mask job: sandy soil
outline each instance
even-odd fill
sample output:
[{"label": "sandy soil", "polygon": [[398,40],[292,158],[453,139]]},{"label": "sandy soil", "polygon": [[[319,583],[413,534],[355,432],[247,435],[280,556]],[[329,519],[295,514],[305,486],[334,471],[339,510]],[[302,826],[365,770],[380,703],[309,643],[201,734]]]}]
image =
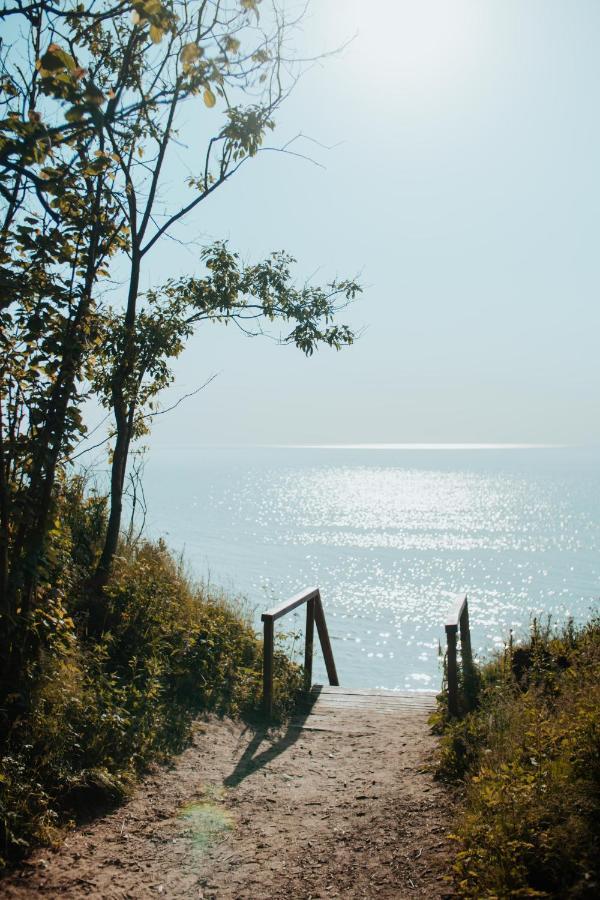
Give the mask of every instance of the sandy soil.
[{"label": "sandy soil", "polygon": [[17,872],[0,882],[1,897],[120,898],[264,898],[438,898],[450,896],[448,877],[452,850],[447,839],[450,798],[431,776],[431,761],[435,746],[423,711],[406,711],[401,718],[384,710],[340,709],[319,718],[297,719],[280,731],[256,730],[237,722],[212,718],[196,724],[192,745],[168,767],[153,770],[125,805],[68,834],[60,850],[36,852]]}]

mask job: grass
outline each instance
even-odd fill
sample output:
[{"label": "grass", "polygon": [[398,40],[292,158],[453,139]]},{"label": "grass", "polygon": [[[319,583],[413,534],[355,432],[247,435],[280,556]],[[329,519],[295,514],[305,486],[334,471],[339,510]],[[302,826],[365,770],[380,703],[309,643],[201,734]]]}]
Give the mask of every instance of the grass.
[{"label": "grass", "polygon": [[[43,637],[43,651],[28,673],[24,690],[27,700],[0,747],[0,868],[26,854],[33,845],[59,841],[66,825],[85,812],[122,799],[151,762],[163,760],[186,745],[194,717],[203,712],[250,716],[257,712],[262,688],[262,645],[241,605],[221,592],[193,583],[162,542],[123,546],[104,598],[102,628],[89,631],[86,580],[97,555],[96,536],[101,535],[102,503],[96,498],[85,496],[83,485],[72,485],[64,495],[53,544],[48,553],[48,584],[40,590],[38,608],[32,625]],[[286,716],[301,685],[301,669],[280,649],[275,656],[275,717]],[[0,697],[0,710],[15,698]]]},{"label": "grass", "polygon": [[454,834],[458,849],[454,870],[455,888],[459,896],[471,898],[538,897],[597,897],[600,893],[600,621],[596,619],[578,628],[570,623],[560,631],[534,622],[529,639],[518,646],[508,645],[503,653],[480,667],[477,708],[457,720],[449,720],[443,701],[435,721],[442,734],[438,776],[459,785],[463,800],[457,814]]}]

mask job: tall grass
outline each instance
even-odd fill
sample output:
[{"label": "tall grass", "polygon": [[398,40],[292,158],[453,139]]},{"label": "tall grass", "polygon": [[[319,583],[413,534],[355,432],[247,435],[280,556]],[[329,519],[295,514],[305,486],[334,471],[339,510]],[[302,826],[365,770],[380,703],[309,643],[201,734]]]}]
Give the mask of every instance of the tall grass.
[{"label": "tall grass", "polygon": [[464,801],[457,811],[455,830],[458,851],[453,873],[458,895],[471,898],[537,897],[596,897],[600,895],[600,620],[595,620],[577,629],[571,622],[559,632],[534,622],[529,640],[515,647],[510,644],[502,654],[480,668],[480,691],[477,709],[457,721],[448,720],[443,709],[438,719],[443,729],[438,775],[460,785]]}]

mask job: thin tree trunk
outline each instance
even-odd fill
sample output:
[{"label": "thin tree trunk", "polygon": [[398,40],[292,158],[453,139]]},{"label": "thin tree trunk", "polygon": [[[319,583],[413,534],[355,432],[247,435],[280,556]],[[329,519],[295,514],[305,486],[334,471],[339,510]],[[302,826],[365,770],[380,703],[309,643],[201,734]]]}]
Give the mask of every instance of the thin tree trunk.
[{"label": "thin tree trunk", "polygon": [[111,501],[108,525],[103,550],[93,580],[93,585],[97,590],[105,587],[110,575],[113,560],[117,550],[120,533],[123,505],[123,495],[128,455],[131,440],[136,404],[135,397],[126,400],[126,387],[135,369],[135,332],[137,299],[139,284],[141,259],[138,246],[132,247],[132,266],[125,322],[122,357],[115,371],[112,390],[116,429],[116,440],[113,454],[111,472]]},{"label": "thin tree trunk", "polygon": [[110,510],[103,550],[94,577],[93,582],[95,589],[102,589],[109,579],[113,560],[118,547],[123,505],[123,493],[129,445],[128,418],[121,404],[119,410],[115,405],[115,416],[117,433],[111,468]]}]

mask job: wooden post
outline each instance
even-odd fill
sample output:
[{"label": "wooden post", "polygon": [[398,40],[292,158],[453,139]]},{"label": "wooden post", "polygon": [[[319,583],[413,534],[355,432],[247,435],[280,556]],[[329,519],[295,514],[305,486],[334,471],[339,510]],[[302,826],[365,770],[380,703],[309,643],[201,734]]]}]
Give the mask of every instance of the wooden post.
[{"label": "wooden post", "polygon": [[312,686],[312,673],[314,642],[314,626],[316,625],[325,661],[329,682],[333,686],[339,686],[338,678],[322,605],[319,589],[315,587],[303,591],[263,613],[261,617],[264,627],[263,662],[263,706],[265,715],[272,716],[273,701],[274,624],[276,620],[305,603],[307,604],[304,669],[305,686],[308,691]]},{"label": "wooden post", "polygon": [[338,678],[324,614],[319,592],[315,599],[315,620],[327,671],[330,685],[335,686],[339,686]]},{"label": "wooden post", "polygon": [[310,691],[312,684],[312,670],[313,656],[314,634],[315,610],[315,599],[313,598],[307,601],[306,618],[305,643],[304,672],[304,687],[306,691]]},{"label": "wooden post", "polygon": [[460,631],[461,659],[463,672],[464,694],[467,707],[471,709],[475,700],[474,694],[475,690],[474,680],[475,676],[472,651],[468,607],[467,599],[466,598],[460,619]]},{"label": "wooden post", "polygon": [[274,623],[273,618],[264,618],[263,666],[263,707],[265,715],[269,718],[272,718],[273,698],[273,667],[274,645]]},{"label": "wooden post", "polygon": [[472,669],[473,665],[473,660],[471,642],[468,607],[466,600],[460,622],[461,657],[463,663],[463,667]]},{"label": "wooden post", "polygon": [[458,716],[458,683],[457,660],[457,633],[458,629],[457,625],[451,625],[447,624],[445,627],[447,640],[447,672],[448,694],[448,709],[450,716]]}]

